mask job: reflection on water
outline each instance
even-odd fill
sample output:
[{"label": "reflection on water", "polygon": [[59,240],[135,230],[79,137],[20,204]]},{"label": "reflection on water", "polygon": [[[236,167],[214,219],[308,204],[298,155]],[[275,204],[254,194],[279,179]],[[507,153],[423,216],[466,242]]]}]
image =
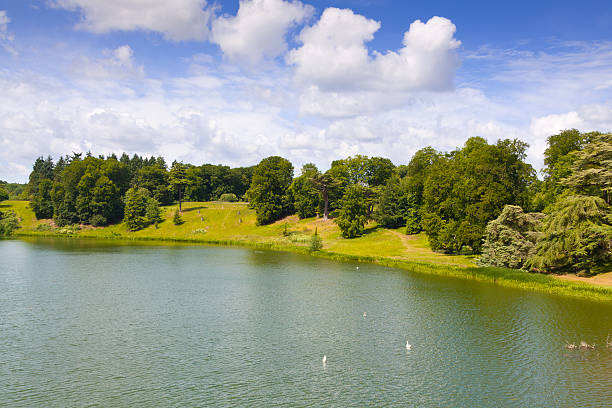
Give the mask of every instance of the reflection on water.
[{"label": "reflection on water", "polygon": [[[293,254],[212,247],[132,245],[86,240],[37,240],[28,241],[0,241],[0,382],[0,406],[220,406],[499,406],[602,407],[612,402],[612,351],[605,347],[606,336],[612,332],[612,305],[527,292],[456,279],[422,276],[375,266],[332,262]],[[598,344],[595,350],[566,350],[564,344],[582,340]]]}]

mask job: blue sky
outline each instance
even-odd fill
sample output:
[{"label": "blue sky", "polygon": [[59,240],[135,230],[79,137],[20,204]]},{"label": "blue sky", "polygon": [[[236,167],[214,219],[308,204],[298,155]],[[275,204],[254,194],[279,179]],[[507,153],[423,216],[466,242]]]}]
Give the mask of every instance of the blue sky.
[{"label": "blue sky", "polygon": [[123,151],[194,163],[254,164],[273,153],[289,158],[297,168],[310,161],[325,169],[333,159],[356,154],[379,155],[391,158],[397,164],[407,163],[416,149],[430,145],[445,151],[462,145],[469,136],[482,136],[491,141],[517,137],[530,143],[528,160],[540,169],[547,136],[566,128],[611,131],[612,125],[612,5],[606,1],[541,1],[536,2],[343,0],[339,1],[253,0],[237,1],[167,0],[62,0],[26,1],[0,0],[0,180],[26,181],[35,157],[90,150],[96,155]]}]

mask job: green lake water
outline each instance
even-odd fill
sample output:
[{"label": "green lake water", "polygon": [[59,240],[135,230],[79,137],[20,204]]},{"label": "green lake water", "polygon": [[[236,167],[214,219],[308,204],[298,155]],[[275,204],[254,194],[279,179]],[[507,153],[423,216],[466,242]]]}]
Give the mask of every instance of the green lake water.
[{"label": "green lake water", "polygon": [[[604,347],[608,333],[612,336],[612,304],[514,290],[465,280],[411,274],[404,271],[364,264],[340,263],[294,254],[235,248],[143,245],[71,240],[0,240],[0,407],[51,407],[296,406],[350,407],[354,406],[475,407],[603,407],[612,405],[612,350]],[[566,350],[564,344],[582,340],[596,345],[595,350]]]}]

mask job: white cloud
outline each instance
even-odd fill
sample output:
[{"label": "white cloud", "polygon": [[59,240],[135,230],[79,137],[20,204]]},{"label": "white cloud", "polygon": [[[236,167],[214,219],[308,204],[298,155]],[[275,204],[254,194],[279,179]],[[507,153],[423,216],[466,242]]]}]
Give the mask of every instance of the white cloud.
[{"label": "white cloud", "polygon": [[426,24],[416,19],[404,35],[403,46],[398,52],[390,51],[385,54],[375,52],[371,56],[365,44],[374,38],[374,34],[382,25],[378,22],[356,14],[347,9],[328,8],[323,13],[320,19],[315,25],[305,28],[299,36],[302,46],[291,51],[286,59],[288,63],[295,65],[295,78],[297,82],[306,86],[315,86],[324,92],[333,91],[337,92],[350,91],[403,92],[452,90],[455,71],[460,64],[456,51],[460,44],[459,40],[454,39],[455,27],[450,20],[440,17],[432,17]]},{"label": "white cloud", "polygon": [[14,36],[8,31],[8,25],[11,21],[7,14],[5,10],[0,10],[0,46],[7,52],[14,56],[18,54],[14,47],[11,45],[14,40]]},{"label": "white cloud", "polygon": [[103,80],[120,80],[144,77],[144,69],[142,65],[135,64],[133,57],[133,51],[129,45],[124,45],[112,50],[104,50],[103,53],[107,58],[93,59],[84,56],[76,59],[72,65],[73,73],[82,79]]},{"label": "white cloud", "polygon": [[195,40],[201,41],[207,39],[209,34],[208,24],[213,13],[211,9],[206,7],[206,0],[55,0],[51,0],[51,5],[73,11],[80,11],[82,18],[76,28],[99,34],[115,31],[128,31],[139,30],[157,32],[163,34],[165,38],[176,41]]},{"label": "white cloud", "polygon": [[309,5],[305,5],[299,1],[269,0],[241,0],[237,16],[223,16],[216,19],[212,25],[212,41],[218,44],[227,58],[233,61],[237,61],[249,64],[255,64],[266,58],[274,58],[282,54],[287,50],[286,35],[291,28],[311,17],[315,9]]}]

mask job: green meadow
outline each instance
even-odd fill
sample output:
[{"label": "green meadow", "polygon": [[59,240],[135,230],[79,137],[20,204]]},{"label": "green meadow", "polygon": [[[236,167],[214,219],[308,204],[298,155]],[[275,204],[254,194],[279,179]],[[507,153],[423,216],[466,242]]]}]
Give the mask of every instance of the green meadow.
[{"label": "green meadow", "polygon": [[[4,210],[13,210],[20,216],[21,228],[15,232],[15,236],[29,236],[151,241],[183,242],[216,245],[235,245],[266,249],[298,252],[341,261],[367,262],[404,269],[412,272],[464,278],[493,283],[504,286],[608,301],[612,300],[612,287],[598,286],[580,282],[564,281],[550,275],[535,274],[511,269],[475,267],[474,257],[441,254],[430,250],[425,234],[406,235],[402,228],[396,230],[382,228],[373,223],[366,226],[366,232],[361,238],[343,239],[334,221],[314,218],[299,220],[297,216],[291,216],[267,226],[257,226],[254,211],[245,203],[209,202],[193,202],[183,203],[182,224],[176,226],[172,221],[177,205],[162,207],[162,222],[156,227],[152,225],[139,231],[129,231],[123,223],[102,227],[82,226],[56,227],[51,220],[36,220],[28,201],[5,201],[0,206]],[[323,249],[315,252],[309,250],[311,238],[315,231],[322,237]]]}]

